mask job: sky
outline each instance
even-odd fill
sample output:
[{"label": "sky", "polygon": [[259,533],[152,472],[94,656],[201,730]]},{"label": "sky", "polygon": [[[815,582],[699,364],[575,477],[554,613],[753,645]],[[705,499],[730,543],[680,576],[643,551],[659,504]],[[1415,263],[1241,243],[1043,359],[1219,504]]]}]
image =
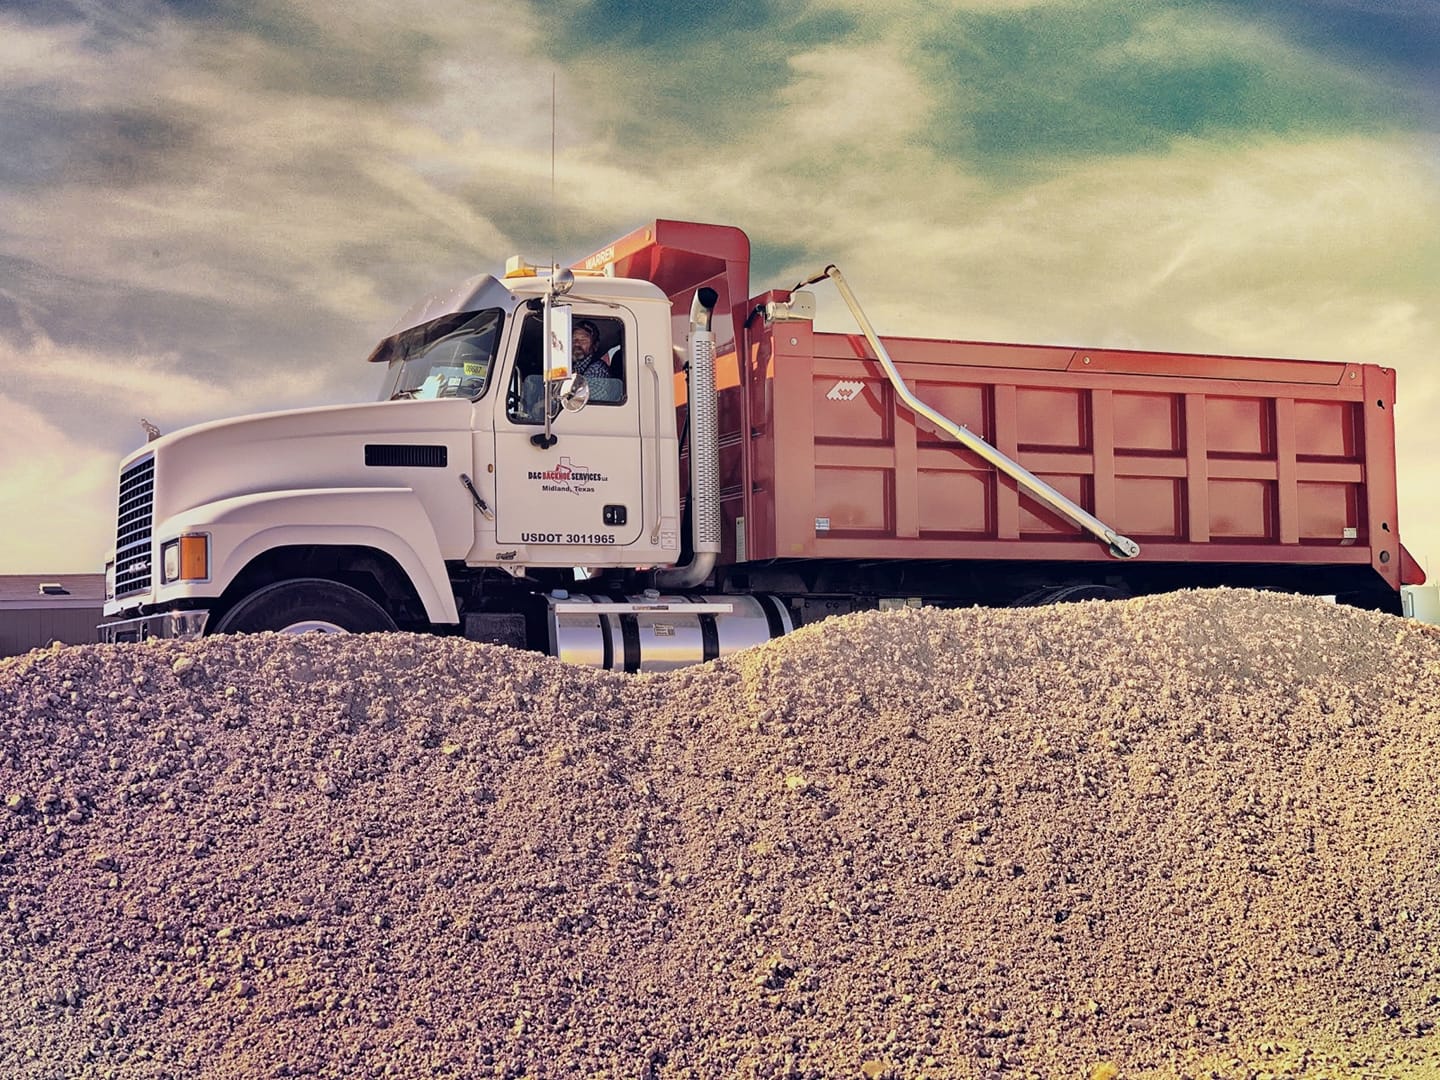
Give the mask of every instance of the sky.
[{"label": "sky", "polygon": [[[1424,0],[758,0],[698,5],[635,1],[349,0],[0,0],[0,573],[99,572],[112,541],[117,461],[145,441],[140,416],[167,430],[238,413],[375,399],[380,375],[363,358],[413,301],[519,254],[566,263],[657,217],[738,224],[753,241],[752,289],[787,286],[833,262],[841,267],[880,333],[1376,363],[1396,370],[1401,539],[1440,578],[1440,514],[1432,471],[1440,450],[1440,2]],[[840,302],[820,289],[822,323]]]}]

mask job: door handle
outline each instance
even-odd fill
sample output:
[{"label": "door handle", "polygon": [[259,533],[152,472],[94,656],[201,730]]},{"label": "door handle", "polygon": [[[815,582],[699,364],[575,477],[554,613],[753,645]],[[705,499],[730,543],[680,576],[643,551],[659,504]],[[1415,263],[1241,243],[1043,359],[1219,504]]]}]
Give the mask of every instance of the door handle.
[{"label": "door handle", "polygon": [[469,476],[462,473],[459,478],[461,482],[470,494],[475,506],[487,520],[494,521],[494,513],[481,496]]},{"label": "door handle", "polygon": [[653,442],[655,449],[652,477],[654,494],[652,503],[654,519],[650,535],[650,542],[652,546],[658,545],[659,541],[661,518],[661,507],[662,441],[659,437],[663,418],[662,411],[661,377],[653,355],[647,354],[643,360],[653,377],[653,387],[655,403],[655,426]]}]

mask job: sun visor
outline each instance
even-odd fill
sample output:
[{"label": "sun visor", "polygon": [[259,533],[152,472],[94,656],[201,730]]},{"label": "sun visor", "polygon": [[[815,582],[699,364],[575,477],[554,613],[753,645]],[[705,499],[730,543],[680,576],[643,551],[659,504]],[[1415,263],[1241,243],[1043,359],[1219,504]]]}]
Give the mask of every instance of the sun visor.
[{"label": "sun visor", "polygon": [[512,310],[516,297],[506,286],[492,275],[485,274],[468,279],[451,290],[436,293],[412,306],[397,322],[388,336],[375,347],[367,358],[367,362],[377,363],[389,361],[404,350],[400,348],[402,342],[412,343],[416,335],[414,331],[452,315],[470,313],[489,308],[500,308],[508,312]]}]

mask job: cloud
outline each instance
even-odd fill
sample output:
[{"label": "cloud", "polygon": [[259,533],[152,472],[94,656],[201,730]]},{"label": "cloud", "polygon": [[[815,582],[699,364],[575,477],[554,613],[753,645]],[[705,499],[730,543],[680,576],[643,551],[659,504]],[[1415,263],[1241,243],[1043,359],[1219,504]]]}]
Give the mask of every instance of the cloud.
[{"label": "cloud", "polygon": [[[179,18],[158,4],[130,4],[91,12],[110,31],[101,36],[95,22],[34,24],[3,16],[0,84],[18,90],[0,99],[7,146],[0,148],[0,266],[34,322],[60,347],[115,356],[184,355],[187,374],[224,384],[239,367],[260,385],[303,383],[317,371],[337,386],[412,297],[476,269],[476,250],[499,253],[519,247],[463,196],[464,183],[447,166],[483,176],[489,161],[505,156],[503,143],[472,159],[455,149],[477,125],[473,83],[466,126],[441,126],[423,112],[431,76],[407,84],[411,97],[357,109],[355,90],[323,78],[301,87],[263,73],[300,65],[309,51],[334,52],[360,65],[371,51],[431,72],[435,57],[398,50],[381,5],[361,4],[348,11],[333,48],[315,38],[325,18],[279,4],[264,6],[254,20],[237,8],[188,5],[190,18]],[[447,30],[445,18],[484,18],[483,8],[453,4],[427,6],[428,39]],[[504,116],[508,83],[501,77],[482,106]],[[498,26],[515,27],[525,20],[508,15]],[[503,52],[509,32],[490,35]],[[432,84],[442,103],[445,77]]]},{"label": "cloud", "polygon": [[184,359],[176,355],[122,355],[88,348],[60,347],[38,330],[29,345],[7,349],[7,366],[24,373],[23,380],[15,379],[10,392],[42,401],[66,400],[72,404],[158,418],[174,416],[196,419],[222,411],[251,412],[309,399],[322,394],[324,381],[317,372],[297,372],[280,387],[252,379],[247,371],[231,371],[228,376],[208,372],[201,376],[184,370]]},{"label": "cloud", "polygon": [[[224,373],[189,371],[184,357],[171,353],[136,354],[58,344],[32,325],[11,344],[0,334],[0,396],[35,417],[43,417],[47,429],[84,433],[85,450],[69,460],[67,468],[98,460],[112,474],[119,458],[143,440],[138,421],[143,416],[167,431],[204,420],[338,400],[369,400],[378,388],[378,372],[363,369],[357,356],[354,366],[355,378],[348,392],[338,393],[323,370],[299,371],[282,381],[257,379],[241,364]],[[26,445],[18,440],[0,456],[0,477],[9,472],[13,461],[7,450]],[[59,454],[37,459],[59,470]],[[106,504],[92,504],[91,513],[102,513]]]},{"label": "cloud", "polygon": [[[1025,333],[1027,339],[1217,351],[1263,351],[1391,363],[1395,345],[1412,332],[1424,338],[1437,334],[1426,301],[1440,268],[1434,222],[1440,221],[1440,194],[1426,150],[1399,140],[1346,138],[1311,142],[1273,141],[1224,149],[1195,142],[1163,154],[1095,159],[1046,182],[995,190],[952,168],[900,168],[880,184],[836,184],[801,212],[790,202],[791,229],[766,225],[770,235],[828,237],[823,257],[855,265],[886,314],[904,320],[908,332],[972,335]],[[1316,306],[1334,303],[1335,323],[1315,321]],[[1245,311],[1269,312],[1271,323],[1243,317]],[[915,214],[896,213],[901,204],[921,207]],[[1404,309],[1414,317],[1397,324],[1395,312]]]},{"label": "cloud", "polygon": [[916,51],[930,84],[940,91],[927,136],[940,153],[960,156],[996,180],[1051,171],[1094,156],[1159,152],[1185,138],[1236,139],[1298,134],[1321,137],[1353,129],[1390,130],[1408,124],[1402,103],[1355,72],[1258,25],[1203,5],[1176,8],[1116,2],[962,14],[931,22]]},{"label": "cloud", "polygon": [[71,437],[35,410],[0,393],[0,413],[7,419],[0,432],[0,519],[8,523],[0,540],[0,559],[6,572],[100,572],[106,553],[113,544],[113,508],[117,483],[114,458],[91,445]]},{"label": "cloud", "polygon": [[566,81],[587,118],[591,143],[611,161],[643,161],[658,169],[681,169],[697,146],[743,145],[750,138],[765,138],[776,97],[791,80],[789,60],[795,54],[844,39],[856,28],[856,18],[845,10],[760,0],[723,4],[669,5],[631,0],[594,0],[539,7],[546,51],[565,68]]},{"label": "cloud", "polygon": [[1426,103],[1430,119],[1429,130],[1435,130],[1436,107],[1440,100],[1440,10],[1431,0],[1216,0],[1221,4],[1242,13],[1245,18],[1275,25],[1307,46],[1333,54],[1395,84],[1395,89]]},{"label": "cloud", "polygon": [[73,24],[64,26],[34,26],[11,13],[0,12],[0,86],[9,96],[37,87],[52,86],[62,82],[77,80],[86,73],[86,67],[79,45],[84,37],[84,28]]}]

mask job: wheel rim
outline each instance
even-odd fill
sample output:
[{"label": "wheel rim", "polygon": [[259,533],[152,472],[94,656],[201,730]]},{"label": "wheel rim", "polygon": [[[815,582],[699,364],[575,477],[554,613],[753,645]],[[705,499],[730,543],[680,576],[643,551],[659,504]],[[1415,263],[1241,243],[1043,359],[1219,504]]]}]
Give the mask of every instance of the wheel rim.
[{"label": "wheel rim", "polygon": [[332,622],[321,620],[305,620],[288,625],[276,632],[287,634],[300,634],[309,632],[330,633],[350,633],[344,627]]}]

